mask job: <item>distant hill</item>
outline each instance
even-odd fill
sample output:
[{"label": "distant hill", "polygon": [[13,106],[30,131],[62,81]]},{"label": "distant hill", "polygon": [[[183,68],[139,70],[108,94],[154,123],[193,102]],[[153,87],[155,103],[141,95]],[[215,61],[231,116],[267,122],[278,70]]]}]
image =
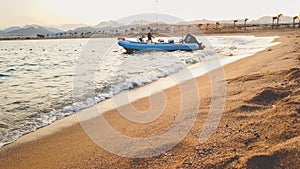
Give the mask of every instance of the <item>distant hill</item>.
[{"label": "distant hill", "polygon": [[3,31],[7,33],[8,32],[20,29],[22,28],[19,26],[13,26],[8,28],[7,28],[3,30]]},{"label": "distant hill", "polygon": [[99,29],[99,28],[112,27],[119,27],[125,25],[118,22],[110,20],[111,21],[108,21],[102,22],[95,26],[94,27],[94,28]]},{"label": "distant hill", "polygon": [[[144,14],[140,14],[120,19],[121,20],[113,21],[113,20],[101,22],[94,26],[88,26],[85,24],[67,24],[59,26],[43,26],[31,24],[23,27],[17,26],[13,26],[0,31],[1,36],[11,36],[9,35],[18,36],[35,36],[38,34],[46,35],[49,34],[51,35],[59,33],[79,33],[77,34],[92,32],[90,33],[99,32],[103,33],[107,32],[109,33],[115,30],[120,31],[118,32],[127,31],[135,28],[138,32],[142,25],[144,29],[148,27],[154,27],[156,23],[163,24],[176,24],[180,25],[195,24],[215,24],[217,21],[221,24],[232,24],[235,19],[225,20],[211,20],[205,19],[189,21],[185,21],[179,18],[168,15],[163,14],[147,13]],[[264,16],[258,19],[253,20],[249,17],[248,24],[272,24],[272,16]],[[280,23],[292,23],[294,17],[286,16],[282,16],[280,19]],[[244,24],[244,18],[239,18],[237,24]]]},{"label": "distant hill", "polygon": [[[181,24],[183,25],[188,24],[207,24],[207,23],[211,24],[215,24],[217,22],[225,24],[229,24],[233,23],[234,19],[230,20],[211,20],[203,19],[201,20],[196,20],[185,22],[181,22],[177,24]],[[270,16],[264,16],[256,20],[251,20],[251,18],[249,18],[250,20],[249,19],[248,23],[257,24],[268,24],[272,23],[272,17]],[[292,18],[294,17],[286,16],[282,16],[280,19],[280,23],[292,23]],[[243,23],[244,23],[244,19],[236,19],[238,20],[238,24]]]},{"label": "distant hill", "polygon": [[270,16],[264,16],[256,20],[252,20],[249,22],[256,24],[263,24],[272,23],[272,17]]},{"label": "distant hill", "polygon": [[15,26],[4,29],[2,34],[18,36],[34,36],[38,34],[46,35],[49,34],[54,34],[62,32],[65,32],[61,30],[56,28],[49,27],[37,25],[31,24],[33,25],[26,25],[23,27]]},{"label": "distant hill", "polygon": [[65,25],[55,26],[52,27],[56,27],[58,29],[65,31],[71,30],[81,27],[86,27],[89,25],[83,24],[63,24]]},{"label": "distant hill", "polygon": [[64,31],[56,28],[50,27],[42,27],[45,29],[54,34],[64,32]]},{"label": "distant hill", "polygon": [[97,31],[97,29],[93,27],[89,26],[85,27],[80,27],[73,30],[66,31],[68,32],[66,33],[73,32],[80,33],[93,32]]},{"label": "distant hill", "polygon": [[148,25],[152,23],[153,23],[153,22],[146,20],[136,20],[132,21],[129,25],[142,25],[140,24],[144,25]]},{"label": "distant hill", "polygon": [[48,31],[50,32],[48,33],[54,34],[62,32],[63,32],[65,31],[56,28],[44,26],[36,25],[37,24],[33,24],[29,25],[26,25],[22,28],[26,28],[33,27],[37,29],[38,29],[42,28],[47,30]]},{"label": "distant hill", "polygon": [[181,19],[170,15],[162,14],[150,13],[146,13],[144,14],[140,14],[134,15],[117,20],[117,22],[122,23],[130,24],[135,21],[139,21],[144,20],[150,22],[163,22],[169,24],[174,24],[185,21]]},{"label": "distant hill", "polygon": [[[235,19],[229,20],[211,20],[204,19],[200,20],[195,20],[187,22],[182,22],[177,24],[181,25],[194,24],[208,24],[206,23],[212,24],[216,24],[216,22],[218,22],[222,24],[232,24]],[[244,19],[237,19],[238,21],[238,23],[244,23]]]},{"label": "distant hill", "polygon": [[47,34],[51,34],[53,33],[47,30],[42,27],[35,27],[31,26],[29,27],[23,28],[7,32],[7,34],[11,35],[20,36],[34,36],[38,34],[47,35]]},{"label": "distant hill", "polygon": [[[262,17],[257,20],[250,21],[252,22],[250,23],[261,24],[268,24],[272,23],[272,16],[264,16]],[[292,23],[293,19],[293,17],[287,16],[283,16],[281,17],[280,18],[280,23]]]}]

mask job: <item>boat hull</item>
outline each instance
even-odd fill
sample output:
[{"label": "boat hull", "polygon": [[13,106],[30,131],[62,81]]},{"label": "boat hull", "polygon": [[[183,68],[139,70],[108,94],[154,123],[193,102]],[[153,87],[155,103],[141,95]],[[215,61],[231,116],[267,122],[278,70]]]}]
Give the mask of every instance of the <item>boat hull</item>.
[{"label": "boat hull", "polygon": [[132,53],[134,51],[142,51],[140,50],[149,51],[157,50],[166,51],[175,51],[179,50],[184,51],[188,51],[199,50],[200,48],[200,46],[196,43],[188,43],[190,44],[184,43],[142,43],[131,41],[125,40],[119,40],[118,43],[118,45],[122,46],[128,53]]}]

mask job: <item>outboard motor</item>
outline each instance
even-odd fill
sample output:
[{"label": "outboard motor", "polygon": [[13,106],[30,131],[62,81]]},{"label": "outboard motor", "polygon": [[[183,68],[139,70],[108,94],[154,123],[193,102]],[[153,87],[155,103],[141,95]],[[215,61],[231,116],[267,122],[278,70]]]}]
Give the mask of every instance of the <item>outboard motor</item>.
[{"label": "outboard motor", "polygon": [[175,41],[173,39],[169,39],[168,42],[170,44],[174,44]]},{"label": "outboard motor", "polygon": [[158,42],[163,43],[164,43],[164,39],[158,39]]},{"label": "outboard motor", "polygon": [[195,37],[193,35],[189,34],[184,38],[183,42],[184,41],[186,43],[194,43],[198,44],[199,48],[199,50],[203,49],[206,47],[201,43],[199,43]]}]

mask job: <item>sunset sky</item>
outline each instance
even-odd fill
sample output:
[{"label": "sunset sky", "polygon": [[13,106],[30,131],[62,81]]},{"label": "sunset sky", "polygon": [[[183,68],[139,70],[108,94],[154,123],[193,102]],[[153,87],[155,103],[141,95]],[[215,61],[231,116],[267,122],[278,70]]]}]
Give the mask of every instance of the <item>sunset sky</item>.
[{"label": "sunset sky", "polygon": [[113,20],[117,20],[127,16],[142,13],[154,13],[156,12],[175,16],[185,20],[205,19],[212,19],[216,20],[227,19],[247,18],[257,19],[261,16],[268,15],[275,15],[280,13],[291,16],[299,15],[300,11],[300,0],[227,0],[158,0],[158,3],[154,0],[109,0],[105,1],[101,0],[0,0],[0,29],[15,25],[22,26],[28,24],[57,25],[79,23],[94,25],[102,21]]}]

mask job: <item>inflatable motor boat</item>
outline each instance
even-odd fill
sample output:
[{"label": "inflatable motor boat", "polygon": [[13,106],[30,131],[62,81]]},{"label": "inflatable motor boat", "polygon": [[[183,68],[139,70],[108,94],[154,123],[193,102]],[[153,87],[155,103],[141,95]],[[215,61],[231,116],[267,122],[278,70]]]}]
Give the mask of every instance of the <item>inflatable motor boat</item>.
[{"label": "inflatable motor boat", "polygon": [[184,51],[189,51],[200,50],[204,49],[204,45],[201,43],[199,43],[195,37],[189,34],[184,38],[185,39],[181,42],[175,43],[174,40],[170,40],[167,42],[159,41],[161,42],[155,43],[151,43],[139,42],[127,40],[124,39],[126,38],[119,38],[118,45],[122,46],[127,52],[128,53],[132,53],[135,51],[151,51],[155,50],[166,51],[175,51],[179,50]]}]

